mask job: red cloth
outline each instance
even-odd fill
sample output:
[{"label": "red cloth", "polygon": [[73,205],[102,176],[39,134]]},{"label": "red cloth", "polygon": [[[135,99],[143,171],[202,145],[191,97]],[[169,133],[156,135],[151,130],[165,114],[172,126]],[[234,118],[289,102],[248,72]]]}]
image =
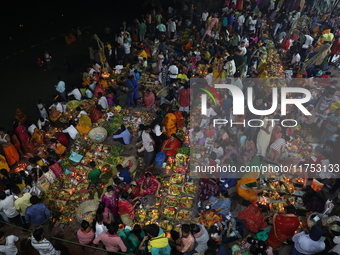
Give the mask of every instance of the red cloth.
[{"label": "red cloth", "polygon": [[339,54],[340,52],[340,40],[335,40],[337,41],[334,41],[331,47],[331,53],[334,54]]},{"label": "red cloth", "polygon": [[166,140],[163,142],[163,146],[165,146],[165,148],[171,148],[171,150],[166,150],[162,151],[167,155],[165,156],[171,156],[176,154],[177,153],[177,149],[181,148],[181,142],[176,138],[172,141],[170,141],[171,137],[170,138]]},{"label": "red cloth", "polygon": [[66,147],[68,147],[69,143],[69,141],[66,135],[67,134],[65,134],[61,132],[57,132],[56,135],[57,140],[63,145]]},{"label": "red cloth", "polygon": [[128,214],[131,219],[134,219],[135,214],[134,209],[132,205],[129,201],[125,200],[119,199],[118,204],[118,209],[119,215]]},{"label": "red cloth", "polygon": [[280,48],[284,50],[288,50],[290,46],[290,38],[286,37],[287,38],[284,38],[280,46]]},{"label": "red cloth", "polygon": [[179,106],[184,107],[188,107],[190,104],[190,96],[192,92],[191,89],[181,89],[178,94],[179,100]]},{"label": "red cloth", "polygon": [[101,92],[103,96],[104,94],[105,96],[105,92],[102,88],[100,84],[97,84],[97,85],[94,90],[94,93],[95,97],[98,97],[98,93]]},{"label": "red cloth", "polygon": [[239,212],[238,218],[244,223],[246,229],[254,233],[258,233],[260,229],[265,227],[268,225],[266,224],[264,215],[262,215],[262,209],[257,206],[259,205],[255,204],[250,204],[247,208]]},{"label": "red cloth", "polygon": [[299,227],[300,223],[298,217],[292,214],[278,214],[280,215],[275,215],[273,219],[273,226],[269,234],[268,243],[268,245],[272,247],[274,249],[278,249],[280,248],[282,243],[293,236],[294,235],[297,228]]},{"label": "red cloth", "polygon": [[100,118],[102,118],[103,115],[101,111],[99,110],[98,109],[95,105],[92,105],[90,108],[88,113],[90,118],[92,122],[93,123],[97,123]]}]

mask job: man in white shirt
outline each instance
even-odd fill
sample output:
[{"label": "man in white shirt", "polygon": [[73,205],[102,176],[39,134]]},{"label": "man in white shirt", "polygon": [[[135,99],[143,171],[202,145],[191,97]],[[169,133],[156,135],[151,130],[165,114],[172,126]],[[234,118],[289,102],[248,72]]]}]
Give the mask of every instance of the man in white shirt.
[{"label": "man in white shirt", "polygon": [[5,236],[1,236],[0,241],[0,254],[11,255],[15,255],[18,253],[18,249],[16,243],[16,241],[18,245],[20,248],[20,244],[19,239],[17,236],[13,235],[10,235],[6,237]]},{"label": "man in white shirt", "polygon": [[16,225],[17,226],[22,226],[22,225],[19,212],[16,209],[14,203],[14,196],[12,195],[6,196],[6,194],[4,191],[0,191],[0,210],[3,211],[10,221],[12,223]]},{"label": "man in white shirt", "polygon": [[208,74],[205,78],[209,86],[210,85],[211,86],[213,82],[213,72],[212,68],[208,68]]},{"label": "man in white shirt", "polygon": [[125,54],[125,58],[129,58],[130,56],[130,51],[131,53],[130,47],[131,49],[131,45],[128,41],[124,41],[126,42],[123,44]]},{"label": "man in white shirt", "polygon": [[249,29],[249,33],[255,33],[255,26],[257,22],[257,15],[252,16],[254,17],[250,16],[249,18],[248,27]]},{"label": "man in white shirt", "polygon": [[150,126],[146,126],[145,129],[142,134],[142,141],[144,149],[144,162],[145,168],[147,168],[151,166],[154,158],[154,140],[150,137],[151,128]]},{"label": "man in white shirt", "polygon": [[49,123],[49,120],[42,117],[40,117],[37,123],[38,129],[40,130],[44,130],[48,127]]},{"label": "man in white shirt", "polygon": [[226,64],[224,65],[224,69],[225,69],[227,73],[227,77],[233,77],[236,72],[236,67],[235,62],[233,58],[234,57],[228,56]]},{"label": "man in white shirt", "polygon": [[170,19],[169,22],[170,38],[173,39],[176,31],[176,22],[172,19]]},{"label": "man in white shirt", "polygon": [[61,131],[64,133],[68,133],[70,137],[74,140],[75,140],[78,134],[78,132],[76,128],[75,129],[74,125],[71,124],[69,127]]},{"label": "man in white shirt", "polygon": [[101,92],[98,93],[98,99],[99,97],[98,103],[103,109],[107,109],[109,107],[108,102],[106,98],[106,97],[103,96]]},{"label": "man in white shirt", "polygon": [[294,241],[294,246],[290,252],[290,254],[302,254],[309,255],[316,254],[322,251],[326,248],[324,241],[320,241],[321,236],[322,238],[323,231],[320,227],[315,225],[311,229],[309,234],[307,234],[303,231],[297,234],[296,234],[292,237],[292,241]]},{"label": "man in white shirt", "polygon": [[87,71],[88,69],[88,73],[90,77],[94,77],[93,76],[95,72],[95,70],[93,66],[88,66]]},{"label": "man in white shirt", "polygon": [[235,73],[231,83],[240,89],[243,90],[243,85],[242,81],[240,77],[240,74],[239,73]]},{"label": "man in white shirt", "polygon": [[175,65],[178,63],[174,62],[173,62],[170,66],[168,70],[170,79],[170,83],[173,83],[177,81],[178,75],[178,67]]},{"label": "man in white shirt", "polygon": [[79,88],[75,87],[72,91],[67,94],[69,96],[74,96],[75,99],[79,101],[82,99],[82,96],[80,91]]},{"label": "man in white shirt", "polygon": [[200,126],[201,127],[205,127],[209,125],[210,121],[213,117],[217,115],[217,114],[211,106],[211,105],[208,101],[207,103],[207,110],[206,115],[204,115],[201,121]]},{"label": "man in white shirt", "polygon": [[58,79],[58,83],[59,84],[55,85],[56,90],[59,94],[61,98],[65,101],[67,101],[66,94],[65,86],[65,82],[63,81],[62,80],[61,76],[59,76]]},{"label": "man in white shirt", "polygon": [[243,26],[245,21],[245,17],[243,13],[238,17],[237,21],[238,25],[238,30],[241,35],[243,34]]},{"label": "man in white shirt", "polygon": [[117,41],[122,47],[124,43],[124,32],[121,32],[119,36],[117,37]]},{"label": "man in white shirt", "polygon": [[241,56],[242,56],[246,55],[247,51],[246,46],[245,48],[245,43],[246,42],[242,41],[239,46],[238,48],[241,50]]},{"label": "man in white shirt", "polygon": [[306,34],[305,37],[305,41],[300,51],[301,60],[304,61],[304,58],[305,60],[307,50],[309,49],[312,44],[314,39],[309,35]]},{"label": "man in white shirt", "polygon": [[209,15],[208,11],[204,11],[202,14],[202,21],[205,22],[206,22],[207,18],[209,17]]},{"label": "man in white shirt", "polygon": [[294,66],[299,64],[301,59],[300,54],[297,52],[296,51],[293,55],[291,62],[292,63],[290,64]]},{"label": "man in white shirt", "polygon": [[27,129],[28,133],[32,136],[34,132],[34,131],[37,127],[37,126],[29,121],[28,124],[29,125]]}]

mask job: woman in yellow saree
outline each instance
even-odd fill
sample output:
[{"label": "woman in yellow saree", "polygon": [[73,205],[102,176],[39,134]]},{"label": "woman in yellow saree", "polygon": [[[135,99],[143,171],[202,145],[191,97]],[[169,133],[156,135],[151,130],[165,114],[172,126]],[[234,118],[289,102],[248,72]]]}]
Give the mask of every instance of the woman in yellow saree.
[{"label": "woman in yellow saree", "polygon": [[90,117],[84,114],[81,114],[81,117],[80,117],[77,125],[76,128],[80,134],[85,134],[89,132],[92,128],[92,122]]},{"label": "woman in yellow saree", "polygon": [[[2,155],[0,155],[0,169],[6,169],[9,173],[10,169],[7,163],[6,158]],[[0,177],[2,177],[1,174]]]},{"label": "woman in yellow saree", "polygon": [[[258,189],[257,186],[257,180],[259,176],[260,172],[256,172],[251,172],[246,174],[238,181],[236,186],[238,195],[245,199],[251,201],[249,202],[254,203],[258,201],[258,197],[257,194],[262,192],[265,189]],[[251,168],[251,165],[256,165],[260,166],[260,162],[259,157],[254,157],[249,164]]]},{"label": "woman in yellow saree", "polygon": [[166,114],[164,120],[165,134],[166,134],[168,138],[169,136],[170,138],[171,134],[176,133],[177,129],[177,125],[176,124],[177,120],[176,116],[172,113],[171,112]]}]

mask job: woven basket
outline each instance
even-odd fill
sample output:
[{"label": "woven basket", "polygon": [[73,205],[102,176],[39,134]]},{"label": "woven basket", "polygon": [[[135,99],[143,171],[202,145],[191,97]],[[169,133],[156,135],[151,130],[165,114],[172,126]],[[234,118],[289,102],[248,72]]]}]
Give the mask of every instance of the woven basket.
[{"label": "woven basket", "polygon": [[99,203],[99,201],[93,200],[87,200],[80,204],[76,213],[76,216],[79,222],[81,222],[83,219],[83,215],[89,212],[95,212],[97,210]]},{"label": "woven basket", "polygon": [[97,127],[93,129],[88,133],[88,137],[93,141],[98,143],[102,143],[107,137],[108,133],[106,129],[102,127]]}]

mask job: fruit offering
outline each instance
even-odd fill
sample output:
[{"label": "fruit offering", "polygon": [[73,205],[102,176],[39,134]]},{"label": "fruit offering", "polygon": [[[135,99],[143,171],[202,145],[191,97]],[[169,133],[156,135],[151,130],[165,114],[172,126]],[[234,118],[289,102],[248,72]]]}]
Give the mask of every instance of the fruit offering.
[{"label": "fruit offering", "polygon": [[70,198],[71,194],[68,192],[63,190],[59,192],[58,197],[62,200],[68,200]]},{"label": "fruit offering", "polygon": [[193,198],[189,197],[183,197],[180,199],[180,203],[181,207],[188,209],[191,209],[192,208],[194,203]]},{"label": "fruit offering", "polygon": [[173,223],[170,221],[168,220],[164,220],[159,223],[159,227],[160,227],[165,231],[163,232],[171,231],[173,228]]},{"label": "fruit offering", "polygon": [[188,166],[180,165],[181,166],[175,165],[174,169],[173,167],[173,172],[180,174],[185,174],[188,170]]},{"label": "fruit offering", "polygon": [[284,207],[282,203],[283,202],[273,202],[271,205],[272,211],[277,212],[284,212]]},{"label": "fruit offering", "polygon": [[138,211],[137,209],[136,215],[135,217],[137,221],[141,223],[145,222],[146,218],[146,211],[143,209],[139,209]]},{"label": "fruit offering", "polygon": [[173,219],[174,219],[177,211],[178,210],[174,207],[165,207],[163,210],[163,214],[166,218]]},{"label": "fruit offering", "polygon": [[190,220],[192,217],[192,212],[188,210],[182,209],[178,212],[177,216],[177,220]]},{"label": "fruit offering", "polygon": [[172,184],[171,186],[170,184],[169,190],[169,194],[175,196],[181,196],[181,186],[176,185]]},{"label": "fruit offering", "polygon": [[147,211],[147,216],[153,219],[157,219],[156,220],[160,218],[160,213],[158,209],[152,209],[152,208]]},{"label": "fruit offering", "polygon": [[184,183],[184,175],[180,174],[174,174],[172,175],[171,176],[170,183],[171,181],[171,183],[180,185]]},{"label": "fruit offering", "polygon": [[161,183],[162,183],[162,187],[165,188],[169,188],[170,187],[170,183],[167,181],[166,180],[162,180]]},{"label": "fruit offering", "polygon": [[216,223],[220,222],[223,218],[220,214],[217,214],[215,210],[210,210],[208,211],[203,211],[201,212],[201,216],[199,218],[199,223],[200,223],[206,227],[209,227]]},{"label": "fruit offering", "polygon": [[179,198],[177,197],[171,196],[167,196],[165,199],[164,204],[168,206],[177,207],[179,206]]},{"label": "fruit offering", "polygon": [[195,187],[194,183],[188,183],[190,182],[186,183],[183,186],[183,193],[185,193],[189,195],[194,197],[196,194],[196,185]]}]

